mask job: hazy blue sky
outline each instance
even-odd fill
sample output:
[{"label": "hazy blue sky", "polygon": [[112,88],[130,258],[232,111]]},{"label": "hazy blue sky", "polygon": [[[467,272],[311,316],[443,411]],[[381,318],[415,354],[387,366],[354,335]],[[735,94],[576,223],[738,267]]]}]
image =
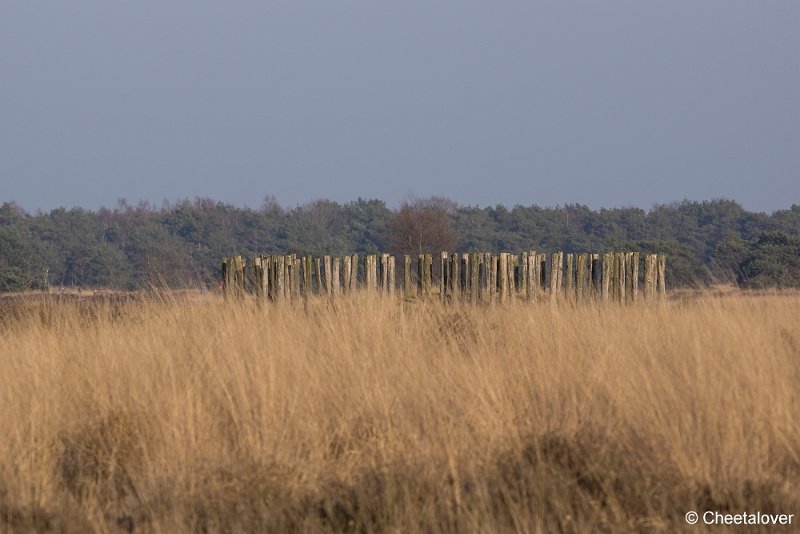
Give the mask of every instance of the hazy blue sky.
[{"label": "hazy blue sky", "polygon": [[30,211],[60,206],[113,207],[118,198],[155,201],[203,196],[257,208],[266,194],[288,207],[322,197],[344,202],[361,197],[384,199],[393,207],[408,195],[444,195],[466,205],[583,203],[593,207],[644,206],[684,199],[734,198],[749,209],[773,211],[800,201],[800,1],[599,1],[583,2],[391,1],[293,1],[130,0],[60,1],[0,0],[0,201],[14,200]]}]

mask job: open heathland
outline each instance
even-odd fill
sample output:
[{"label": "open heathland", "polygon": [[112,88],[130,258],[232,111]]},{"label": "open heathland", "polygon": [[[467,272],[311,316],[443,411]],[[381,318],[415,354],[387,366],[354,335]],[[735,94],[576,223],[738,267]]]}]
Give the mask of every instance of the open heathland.
[{"label": "open heathland", "polygon": [[291,303],[228,302],[211,293],[92,299],[30,298],[0,303],[0,532],[243,532],[279,531],[506,532],[699,531],[683,520],[688,511],[800,513],[800,296],[796,293],[747,294],[735,292],[624,306],[514,303],[484,307],[360,294],[330,302],[320,297]]}]

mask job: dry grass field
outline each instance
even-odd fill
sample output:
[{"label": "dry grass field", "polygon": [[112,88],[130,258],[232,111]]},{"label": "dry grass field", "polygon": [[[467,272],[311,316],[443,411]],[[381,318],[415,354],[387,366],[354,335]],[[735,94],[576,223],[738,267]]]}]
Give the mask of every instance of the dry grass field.
[{"label": "dry grass field", "polygon": [[735,294],[677,299],[661,305],[557,307],[519,303],[495,307],[453,306],[358,296],[331,304],[320,299],[293,306],[230,304],[215,296],[88,302],[29,301],[4,304],[0,313],[0,532],[330,532],[538,532],[703,531],[709,527],[686,525],[686,511],[800,513],[800,296],[796,294],[749,295]]}]

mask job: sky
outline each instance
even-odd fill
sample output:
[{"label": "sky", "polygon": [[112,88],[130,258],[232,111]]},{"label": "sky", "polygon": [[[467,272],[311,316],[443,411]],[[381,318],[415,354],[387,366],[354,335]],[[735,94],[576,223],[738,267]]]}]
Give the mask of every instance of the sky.
[{"label": "sky", "polygon": [[633,206],[645,208],[680,200],[734,199],[750,210],[771,212],[800,202],[800,1],[679,0],[664,2],[622,1],[405,1],[129,0],[59,1],[1,0],[0,5],[0,203],[13,200],[28,211],[78,206],[90,209],[115,206],[122,197],[130,203],[204,197],[258,209],[266,195],[289,207],[324,198],[341,202],[377,197],[393,208],[410,196],[446,196],[465,206],[587,204],[591,209]]}]

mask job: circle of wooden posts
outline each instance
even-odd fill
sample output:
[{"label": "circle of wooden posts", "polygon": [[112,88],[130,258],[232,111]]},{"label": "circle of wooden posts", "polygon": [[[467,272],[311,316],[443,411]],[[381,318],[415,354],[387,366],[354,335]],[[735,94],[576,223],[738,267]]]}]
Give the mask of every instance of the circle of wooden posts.
[{"label": "circle of wooden posts", "polygon": [[[323,295],[329,298],[337,298],[361,290],[393,296],[398,288],[406,297],[433,298],[437,295],[442,302],[504,303],[516,300],[582,303],[593,301],[626,303],[639,301],[640,282],[644,302],[650,302],[666,299],[666,257],[662,254],[644,254],[641,281],[639,276],[640,254],[636,252],[620,252],[565,254],[561,252],[546,254],[531,250],[518,254],[506,253],[441,253],[435,272],[431,253],[403,257],[401,278],[397,272],[395,256],[387,254],[367,254],[361,260],[357,254],[342,257],[282,255],[258,255],[248,263],[241,255],[222,259],[223,292],[226,298],[243,299],[247,293],[272,301],[289,301],[313,295]],[[435,276],[438,287],[434,292]]]}]

